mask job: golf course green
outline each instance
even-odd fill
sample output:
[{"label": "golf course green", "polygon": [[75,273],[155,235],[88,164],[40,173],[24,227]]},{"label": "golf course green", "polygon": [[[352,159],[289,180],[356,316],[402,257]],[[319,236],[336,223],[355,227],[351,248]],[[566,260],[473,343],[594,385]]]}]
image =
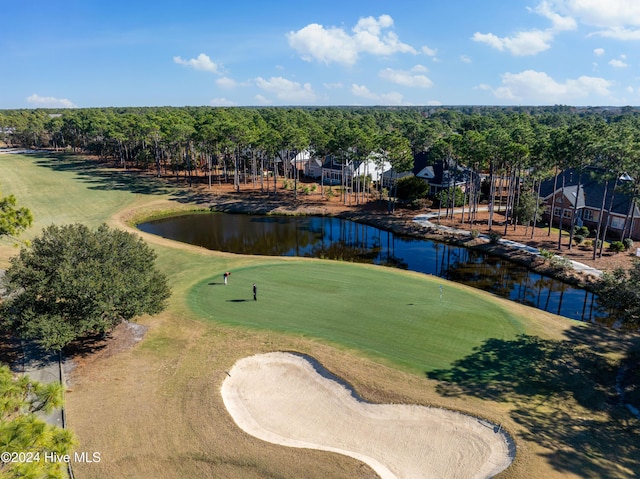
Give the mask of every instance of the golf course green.
[{"label": "golf course green", "polygon": [[[188,303],[195,312],[205,318],[244,327],[259,328],[323,339],[335,345],[353,348],[417,372],[447,367],[455,360],[465,356],[489,338],[510,339],[525,331],[521,322],[497,303],[487,300],[486,295],[437,278],[395,270],[390,268],[328,261],[301,260],[262,264],[233,270],[227,286],[223,282],[223,273],[200,282],[189,291]],[[253,300],[252,283],[258,286],[258,301]]]}]

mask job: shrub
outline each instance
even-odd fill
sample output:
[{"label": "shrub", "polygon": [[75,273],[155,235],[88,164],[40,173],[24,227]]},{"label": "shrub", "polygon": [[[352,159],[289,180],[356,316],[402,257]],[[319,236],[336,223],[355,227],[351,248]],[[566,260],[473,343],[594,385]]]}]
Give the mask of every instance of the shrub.
[{"label": "shrub", "polygon": [[574,228],[574,234],[580,235],[584,237],[588,237],[590,233],[590,231],[588,227],[575,225]]},{"label": "shrub", "polygon": [[593,241],[589,239],[587,239],[582,242],[580,246],[585,249],[591,249],[593,246]]},{"label": "shrub", "polygon": [[488,236],[489,236],[489,240],[491,244],[498,244],[498,243],[502,237],[503,236],[499,233],[495,232],[490,232]]},{"label": "shrub", "polygon": [[554,257],[555,255],[555,253],[544,248],[542,248],[539,250],[540,256],[541,256],[545,259],[550,259]]},{"label": "shrub", "polygon": [[475,229],[472,229],[470,232],[470,234],[471,238],[475,239],[479,237],[479,230]]},{"label": "shrub", "polygon": [[412,209],[416,209],[416,210],[429,208],[432,204],[432,203],[433,202],[428,199],[424,198],[418,198],[413,200],[409,203],[409,207]]},{"label": "shrub", "polygon": [[584,236],[580,234],[577,234],[573,237],[575,244],[581,244],[584,240],[585,239]]},{"label": "shrub", "polygon": [[429,184],[421,178],[412,176],[408,177],[402,178],[397,181],[396,195],[398,199],[407,201],[410,203],[415,200],[426,197],[429,191]]},{"label": "shrub", "polygon": [[630,238],[626,238],[622,241],[625,247],[625,250],[629,250],[633,247],[634,243],[634,241]]},{"label": "shrub", "polygon": [[619,241],[614,241],[609,244],[609,250],[615,253],[618,253],[625,250],[625,246],[623,242]]},{"label": "shrub", "polygon": [[572,268],[572,266],[571,262],[568,258],[561,256],[554,256],[550,261],[553,266],[559,269],[563,270],[567,270]]},{"label": "shrub", "polygon": [[422,204],[420,199],[413,199],[415,200],[411,200],[408,205],[411,209],[417,210],[421,209]]}]

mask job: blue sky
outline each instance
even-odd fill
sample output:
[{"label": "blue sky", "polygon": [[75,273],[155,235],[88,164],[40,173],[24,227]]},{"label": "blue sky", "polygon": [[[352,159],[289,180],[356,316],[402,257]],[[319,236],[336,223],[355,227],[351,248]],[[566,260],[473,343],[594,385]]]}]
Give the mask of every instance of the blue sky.
[{"label": "blue sky", "polygon": [[221,106],[340,105],[639,105],[640,97],[640,0],[503,0],[289,1],[194,1],[0,0],[0,108],[217,105]]}]

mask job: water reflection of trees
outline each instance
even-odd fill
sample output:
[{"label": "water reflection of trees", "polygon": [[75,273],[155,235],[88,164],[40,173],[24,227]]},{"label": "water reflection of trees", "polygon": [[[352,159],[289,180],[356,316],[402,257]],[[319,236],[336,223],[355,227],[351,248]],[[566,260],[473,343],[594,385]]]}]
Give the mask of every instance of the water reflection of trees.
[{"label": "water reflection of trees", "polygon": [[216,214],[212,215],[190,215],[166,219],[152,224],[152,228],[141,228],[146,231],[215,250],[247,254],[282,256],[307,256],[348,261],[379,264],[431,274],[468,285],[530,306],[577,319],[592,320],[599,314],[595,308],[593,294],[575,289],[562,282],[542,276],[514,263],[473,250],[420,239],[404,237],[363,224],[331,217],[294,217]]},{"label": "water reflection of trees", "polygon": [[457,282],[481,289],[511,300],[557,314],[589,321],[593,320],[596,315],[594,305],[594,294],[585,291],[580,304],[568,303],[564,300],[566,291],[575,291],[572,287],[563,282],[537,274],[526,268],[496,257],[492,257],[478,251],[441,244],[434,246],[436,259],[436,275]]},{"label": "water reflection of trees", "polygon": [[374,263],[380,253],[380,249],[354,245],[346,243],[342,241],[335,242],[314,246],[306,256],[326,259],[350,261],[364,263]]}]

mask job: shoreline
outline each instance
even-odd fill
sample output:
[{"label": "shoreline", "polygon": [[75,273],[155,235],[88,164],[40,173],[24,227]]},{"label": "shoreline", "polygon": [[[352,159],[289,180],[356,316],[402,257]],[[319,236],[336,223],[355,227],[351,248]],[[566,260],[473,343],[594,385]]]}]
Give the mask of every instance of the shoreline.
[{"label": "shoreline", "polygon": [[564,269],[550,264],[541,257],[514,247],[503,244],[493,244],[480,238],[473,238],[468,235],[441,230],[437,228],[423,226],[415,222],[414,218],[426,213],[416,211],[406,216],[397,214],[386,214],[386,208],[377,210],[370,207],[357,210],[352,207],[344,207],[339,212],[319,206],[300,204],[291,209],[278,200],[269,200],[265,202],[245,201],[223,195],[209,205],[209,211],[227,213],[277,215],[314,215],[336,217],[376,227],[399,235],[434,241],[445,244],[463,247],[502,258],[525,267],[534,272],[563,282],[593,293],[599,277],[572,269]]}]

